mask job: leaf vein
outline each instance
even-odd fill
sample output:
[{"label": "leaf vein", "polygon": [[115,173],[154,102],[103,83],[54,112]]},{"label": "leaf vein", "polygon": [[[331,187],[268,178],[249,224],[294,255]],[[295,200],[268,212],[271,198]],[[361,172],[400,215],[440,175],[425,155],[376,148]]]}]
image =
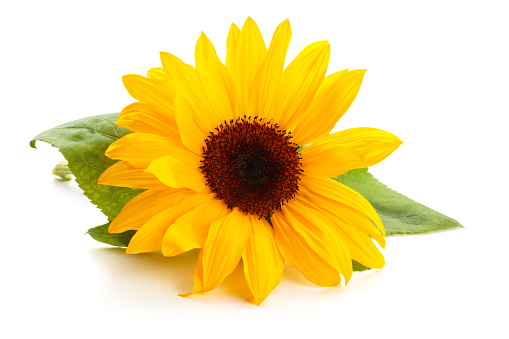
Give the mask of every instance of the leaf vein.
[{"label": "leaf vein", "polygon": [[115,136],[98,131],[92,128],[91,128],[84,126],[75,126],[77,127],[69,126],[65,126],[67,127],[62,127],[58,129],[83,129],[91,131],[116,140],[120,139],[120,137]]}]

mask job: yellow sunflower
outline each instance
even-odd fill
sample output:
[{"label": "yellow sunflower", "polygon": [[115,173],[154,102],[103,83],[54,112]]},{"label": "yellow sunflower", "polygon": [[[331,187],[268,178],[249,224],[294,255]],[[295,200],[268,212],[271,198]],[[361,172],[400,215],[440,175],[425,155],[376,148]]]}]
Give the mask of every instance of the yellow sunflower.
[{"label": "yellow sunflower", "polygon": [[255,22],[248,17],[241,30],[233,23],[228,34],[226,62],[222,63],[209,39],[202,33],[195,48],[195,68],[169,53],[161,52],[162,66],[148,71],[148,77],[130,74],[123,77],[124,86],[138,102],[129,105],[121,112],[117,124],[134,132],[113,143],[105,153],[109,158],[121,160],[105,171],[99,180],[99,184],[147,189],[128,203],[108,228],[111,233],[137,230],[126,251],[131,254],[161,250],[164,256],[173,256],[200,247],[192,294],[208,291],[220,285],[242,260],[246,279],[253,296],[252,302],[259,305],[279,283],[286,263],[300,271],[310,281],[321,286],[339,285],[342,276],[348,282],[352,274],[352,259],[373,269],[384,266],[384,259],[371,237],[383,248],[385,232],[381,220],[371,205],[357,192],[329,178],[353,169],[374,165],[392,153],[402,142],[393,134],[374,128],[355,128],[328,134],[355,99],[366,70],[344,70],[325,76],[330,55],[329,42],[319,41],[305,47],[285,69],[285,59],[291,36],[290,22],[286,19],[276,28],[268,49]]}]

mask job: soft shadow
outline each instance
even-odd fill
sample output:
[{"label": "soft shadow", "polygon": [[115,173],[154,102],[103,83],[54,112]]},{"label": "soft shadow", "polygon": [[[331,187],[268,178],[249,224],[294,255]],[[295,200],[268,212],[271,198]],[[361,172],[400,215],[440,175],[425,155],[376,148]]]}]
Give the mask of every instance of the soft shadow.
[{"label": "soft shadow", "polygon": [[110,272],[108,281],[105,285],[105,290],[113,290],[123,292],[133,292],[126,290],[131,290],[139,285],[143,288],[144,294],[151,295],[160,295],[160,293],[168,293],[169,290],[173,295],[192,291],[192,287],[193,275],[198,256],[198,250],[193,250],[174,257],[164,257],[160,252],[146,253],[126,256],[125,249],[119,248],[100,248],[90,252],[95,261],[101,263],[104,269]]},{"label": "soft shadow", "polygon": [[286,264],[285,267],[282,280],[290,282],[296,284],[304,286],[310,286],[314,287],[318,286],[310,282],[296,269]]},{"label": "soft shadow", "polygon": [[378,269],[376,270],[372,269],[372,270],[360,272],[354,272],[347,286],[344,286],[344,280],[340,285],[333,287],[323,289],[316,293],[318,295],[335,295],[343,293],[347,291],[353,292],[359,290],[365,290],[369,289],[374,286],[379,285],[381,280],[383,279],[383,269]]},{"label": "soft shadow", "polygon": [[[110,273],[109,278],[104,284],[104,292],[109,295],[113,293],[119,295],[129,294],[131,299],[133,292],[145,298],[159,298],[163,295],[174,297],[178,294],[183,294],[191,292],[193,287],[193,276],[198,257],[199,250],[197,249],[172,257],[165,257],[159,252],[146,253],[133,255],[125,255],[125,249],[119,248],[101,248],[93,250],[91,254],[95,261],[101,263],[102,267]],[[245,299],[251,298],[252,296],[244,276],[243,264],[242,261],[213,294],[223,294],[222,289],[229,295],[233,295]],[[206,302],[208,298],[192,298],[196,301]]]},{"label": "soft shadow", "polygon": [[60,193],[65,194],[71,194],[73,195],[82,197],[84,193],[84,192],[78,185],[74,180],[66,180],[61,178],[55,177],[54,178],[53,182],[52,180],[52,185],[54,189]]},{"label": "soft shadow", "polygon": [[[125,249],[119,248],[94,248],[90,253],[94,260],[100,264],[108,273],[103,283],[103,293],[110,298],[121,299],[126,302],[130,302],[134,299],[142,303],[148,301],[166,303],[171,299],[182,293],[188,293],[192,291],[194,270],[197,262],[199,250],[193,250],[174,257],[165,257],[159,252],[130,255],[125,255]],[[228,295],[244,299],[251,299],[252,295],[245,279],[242,259],[238,266],[225,280],[222,285],[207,298],[203,298],[198,295],[192,299],[198,302],[212,302],[218,298],[223,298]],[[371,288],[379,283],[383,276],[383,270],[372,270],[364,272],[354,272],[347,288],[343,283],[336,287],[322,288],[315,294],[319,295],[336,295],[345,291],[360,291]],[[317,286],[306,280],[300,272],[286,264],[282,280],[297,285],[317,288]]]}]

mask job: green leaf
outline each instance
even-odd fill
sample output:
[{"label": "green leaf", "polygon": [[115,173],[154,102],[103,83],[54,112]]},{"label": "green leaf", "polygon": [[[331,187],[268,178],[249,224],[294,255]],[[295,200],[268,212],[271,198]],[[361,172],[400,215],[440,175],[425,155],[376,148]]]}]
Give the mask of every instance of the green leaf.
[{"label": "green leaf", "polygon": [[38,135],[30,141],[30,146],[34,148],[37,140],[46,142],[59,149],[68,162],[68,166],[85,195],[107,216],[109,221],[113,220],[119,213],[126,203],[143,191],[134,189],[101,185],[97,184],[98,177],[116,161],[110,159],[103,154],[112,142],[131,132],[114,124],[118,117],[118,113],[113,113],[89,117],[60,125]]},{"label": "green leaf", "polygon": [[87,233],[94,239],[100,242],[111,245],[121,247],[128,247],[129,242],[136,232],[135,230],[132,230],[117,234],[113,234],[108,232],[109,223],[106,224],[89,229]]},{"label": "green leaf", "polygon": [[379,215],[384,225],[387,235],[398,234],[412,234],[423,233],[459,227],[463,227],[455,220],[419,203],[389,188],[384,184],[380,182],[365,168],[352,170],[338,177],[332,178],[355,190],[367,199],[375,209]]}]

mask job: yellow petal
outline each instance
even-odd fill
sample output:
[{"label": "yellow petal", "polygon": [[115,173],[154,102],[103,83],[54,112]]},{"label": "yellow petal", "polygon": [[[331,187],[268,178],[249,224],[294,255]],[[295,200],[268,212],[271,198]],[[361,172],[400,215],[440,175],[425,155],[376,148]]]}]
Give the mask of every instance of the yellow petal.
[{"label": "yellow petal", "polygon": [[132,167],[125,161],[120,161],[111,166],[105,171],[101,175],[98,180],[98,184],[112,186],[127,187],[137,189],[165,190],[170,188],[164,184],[152,174],[144,172],[142,169]]},{"label": "yellow petal", "polygon": [[352,259],[360,263],[365,266],[373,268],[382,268],[385,264],[384,258],[367,233],[363,232],[356,228],[346,223],[337,222],[336,225],[342,225],[336,230],[341,233],[342,236],[348,244]]},{"label": "yellow petal", "polygon": [[167,84],[160,80],[146,78],[142,76],[134,74],[122,76],[122,79],[124,85],[131,96],[141,102],[150,103],[160,107],[163,110],[169,114],[172,114],[173,110],[173,100],[174,96],[171,88]]},{"label": "yellow petal", "polygon": [[224,122],[224,113],[216,111],[211,103],[199,74],[196,69],[189,65],[184,63],[172,54],[161,52],[161,61],[168,77],[173,82],[175,89],[175,100],[174,104],[176,120],[179,128],[184,145],[196,154],[200,154],[204,145],[204,140],[211,131]]},{"label": "yellow petal", "polygon": [[162,136],[180,139],[180,135],[178,129],[173,111],[169,113],[163,110],[158,106],[147,103],[135,102],[125,107],[120,114],[118,119],[115,123],[116,125],[124,127],[133,132],[155,134]]},{"label": "yellow petal", "polygon": [[198,260],[196,265],[193,277],[193,289],[192,293],[180,294],[180,296],[185,297],[187,297],[193,294],[198,293],[204,292],[203,281],[203,247],[199,252]]},{"label": "yellow petal", "polygon": [[197,193],[193,191],[185,189],[171,189],[162,191],[150,190],[143,192],[132,199],[125,205],[120,213],[111,223],[109,227],[109,233],[121,233],[130,230],[137,230],[148,220],[153,216],[171,206],[178,204],[187,197]]},{"label": "yellow petal", "polygon": [[235,74],[236,65],[235,67],[236,60],[236,56],[238,51],[239,45],[238,47],[241,32],[236,24],[232,23],[228,34],[227,43],[227,51],[226,56],[225,65],[228,70],[232,75]]},{"label": "yellow petal", "polygon": [[177,123],[180,133],[182,143],[192,152],[198,155],[202,154],[203,149],[205,145],[205,139],[212,130],[208,130],[196,121],[199,119],[195,113],[195,109],[193,106],[192,100],[182,86],[176,84],[175,105],[175,114]]},{"label": "yellow petal", "polygon": [[156,67],[147,71],[147,77],[150,79],[155,79],[163,82],[170,93],[174,93],[174,87],[168,76],[166,74],[163,67]]},{"label": "yellow petal", "polygon": [[147,71],[147,77],[151,79],[155,79],[163,81],[167,81],[168,79],[166,76],[166,74],[163,67],[156,67]]},{"label": "yellow petal", "polygon": [[153,160],[145,171],[154,175],[163,183],[169,187],[178,188],[188,188],[197,191],[202,190],[205,186],[205,178],[200,169],[196,167],[190,167],[171,156],[166,156]]},{"label": "yellow petal", "polygon": [[252,101],[253,114],[263,118],[274,119],[278,98],[279,91],[283,77],[283,70],[287,51],[291,37],[291,30],[288,18],[280,24],[276,29],[273,36],[266,56],[262,64],[254,77],[251,94],[252,96]]},{"label": "yellow petal", "polygon": [[225,216],[228,212],[226,205],[221,201],[216,199],[210,202],[198,206],[186,214],[177,219],[167,230],[163,239],[162,250],[163,255],[168,256],[174,256],[195,248],[202,248],[207,238],[209,227],[212,222]]},{"label": "yellow petal", "polygon": [[[345,173],[350,169],[355,168],[355,164],[362,163],[362,158],[355,152],[354,148],[349,145],[338,145],[337,147],[324,149],[320,152],[316,152],[322,156],[319,157],[312,152],[308,152],[305,154],[301,154],[302,158],[302,164],[305,175],[321,177],[327,177],[336,176]],[[330,172],[338,174],[334,174],[329,175],[326,173],[332,173]]]},{"label": "yellow petal", "polygon": [[385,231],[381,220],[377,213],[368,201],[362,196],[354,190],[330,178],[321,178],[317,177],[303,176],[300,185],[306,188],[313,193],[332,200],[340,204],[345,205],[354,210],[356,210],[365,215],[373,222],[381,233],[385,236]]},{"label": "yellow petal", "polygon": [[306,279],[320,286],[334,286],[339,284],[341,279],[338,271],[334,268],[325,260],[313,250],[312,250],[304,237],[294,230],[284,216],[280,213],[275,212],[271,219],[274,228],[275,238],[277,246],[281,254],[287,263],[301,272]]},{"label": "yellow petal", "polygon": [[235,207],[229,214],[222,218],[213,222],[210,227],[206,242],[203,248],[203,255],[202,259],[203,265],[203,288],[202,292],[211,290],[220,285],[226,277],[235,269],[238,264],[252,228],[251,215],[245,215]]},{"label": "yellow petal", "polygon": [[366,231],[353,224],[359,219],[348,219],[353,214],[340,214],[348,210],[343,209],[338,211],[339,204],[335,204],[336,209],[332,210],[326,207],[332,207],[332,204],[321,205],[317,205],[307,198],[311,194],[299,195],[298,199],[303,203],[315,210],[320,211],[321,214],[327,217],[330,221],[327,225],[329,229],[334,235],[333,237],[342,239],[348,248],[352,259],[368,267],[375,268],[380,268],[384,266],[385,262],[383,256],[373,242]]},{"label": "yellow petal", "polygon": [[364,74],[366,70],[355,70],[353,71],[343,70],[327,76],[320,87],[306,113],[302,116],[293,132],[295,142],[300,145],[306,145],[329,133],[334,127],[337,122],[348,109],[353,102],[361,86]]},{"label": "yellow petal", "polygon": [[247,283],[253,295],[253,301],[256,305],[260,305],[281,280],[285,264],[275,244],[274,231],[265,219],[256,219],[252,218],[252,231],[247,242],[242,256],[244,265],[244,271]]},{"label": "yellow petal", "polygon": [[198,167],[201,159],[198,155],[192,153],[187,150],[180,141],[170,137],[165,137],[152,134],[138,133],[133,133],[125,136],[111,144],[106,151],[105,155],[112,159],[119,159],[127,161],[131,166],[144,169],[149,166],[153,160],[166,156],[171,156],[189,167]]},{"label": "yellow petal", "polygon": [[198,88],[201,84],[197,73],[193,66],[185,63],[177,57],[169,53],[165,52],[161,52],[160,57],[164,72],[167,78],[171,81],[175,81],[187,84],[191,85],[190,86]]},{"label": "yellow petal", "polygon": [[299,193],[309,201],[322,209],[327,211],[333,214],[344,222],[355,228],[365,233],[367,233],[377,241],[383,249],[385,246],[385,233],[379,230],[366,215],[348,205],[343,204],[339,202],[314,193],[304,187],[300,187]]},{"label": "yellow petal", "polygon": [[334,133],[318,140],[306,148],[301,152],[303,168],[306,175],[328,177],[337,176],[346,172],[352,169],[369,167],[376,164],[384,159],[388,156],[402,144],[401,140],[393,134],[379,129],[371,128],[353,128]]},{"label": "yellow petal", "polygon": [[235,84],[230,74],[217,55],[214,47],[203,31],[196,45],[195,53],[196,69],[204,85],[205,91],[210,101],[212,110],[217,116],[217,122],[228,121],[236,117],[236,112],[237,98],[236,100],[237,91]]},{"label": "yellow petal", "polygon": [[250,94],[252,90],[253,81],[256,74],[267,54],[267,49],[261,33],[257,25],[253,19],[248,16],[239,34],[237,44],[234,38],[236,31],[232,32],[232,39],[230,39],[228,54],[232,54],[229,70],[233,75],[238,89],[240,106],[243,114],[250,115],[248,111]]},{"label": "yellow petal", "polygon": [[181,202],[154,215],[139,228],[131,240],[126,250],[126,254],[133,254],[156,251],[161,249],[162,241],[165,233],[169,226],[173,224],[178,218],[192,210],[198,205],[212,201],[214,194],[198,194],[196,193],[182,200]]},{"label": "yellow petal", "polygon": [[301,117],[305,114],[324,79],[328,64],[330,55],[330,47],[327,41],[320,41],[312,44],[303,49],[298,55],[287,67],[283,73],[283,82],[274,120],[284,129],[289,130],[293,129]]},{"label": "yellow petal", "polygon": [[352,266],[349,248],[343,237],[338,233],[333,225],[332,220],[320,209],[316,206],[310,204],[299,195],[292,202],[284,206],[282,211],[285,219],[293,230],[304,238],[312,251],[314,251],[328,263],[344,277],[346,285],[352,276]]}]

